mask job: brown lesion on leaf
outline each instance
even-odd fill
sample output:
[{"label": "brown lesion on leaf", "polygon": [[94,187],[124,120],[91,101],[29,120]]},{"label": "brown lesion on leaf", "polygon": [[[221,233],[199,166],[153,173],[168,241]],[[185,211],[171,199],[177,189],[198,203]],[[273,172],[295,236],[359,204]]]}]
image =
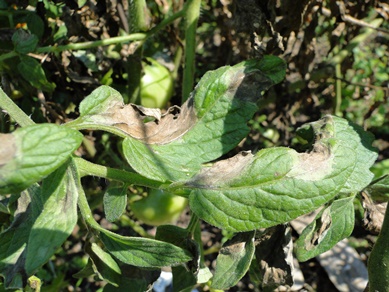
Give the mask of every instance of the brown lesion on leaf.
[{"label": "brown lesion on leaf", "polygon": [[183,135],[195,124],[197,119],[193,103],[192,97],[185,103],[181,107],[173,106],[163,115],[159,109],[151,109],[131,104],[126,105],[121,102],[115,101],[110,104],[104,113],[95,116],[91,116],[90,119],[95,120],[107,126],[112,126],[120,130],[127,135],[150,144],[165,144],[177,139]]},{"label": "brown lesion on leaf", "polygon": [[233,76],[231,76],[231,82],[229,83],[228,92],[230,94],[235,98],[244,101],[253,102],[257,102],[262,95],[262,90],[265,90],[273,85],[272,81],[265,75],[259,70],[254,70],[250,72],[245,72],[245,68],[241,68],[243,69],[233,72]]},{"label": "brown lesion on leaf", "polygon": [[187,186],[195,187],[199,187],[203,186],[208,188],[217,187],[227,183],[239,176],[239,175],[248,165],[252,163],[254,159],[254,155],[249,151],[244,151],[228,159],[219,161],[215,163],[209,168],[205,168],[197,175],[186,183]]},{"label": "brown lesion on leaf", "polygon": [[17,149],[16,151],[15,139],[14,135],[10,134],[0,134],[0,142],[1,146],[0,151],[0,168],[5,165],[10,161],[12,161],[16,154]]},{"label": "brown lesion on leaf", "polygon": [[332,219],[330,213],[330,207],[328,207],[328,208],[324,210],[320,218],[316,220],[317,227],[312,236],[313,237],[307,237],[307,239],[305,242],[305,246],[306,250],[310,250],[316,247],[322,240],[325,236],[332,224]]}]

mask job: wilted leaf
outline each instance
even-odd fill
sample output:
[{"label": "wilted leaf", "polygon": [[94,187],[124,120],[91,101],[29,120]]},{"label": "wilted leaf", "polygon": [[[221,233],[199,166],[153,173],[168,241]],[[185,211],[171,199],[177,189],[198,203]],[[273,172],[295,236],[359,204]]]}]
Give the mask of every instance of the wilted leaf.
[{"label": "wilted leaf", "polygon": [[48,175],[65,162],[72,153],[80,144],[82,140],[82,134],[75,130],[53,124],[42,124],[38,125],[33,125],[26,127],[20,128],[10,134],[0,134],[0,142],[2,146],[0,149],[0,193],[4,194],[14,192],[19,192],[25,189],[34,183],[39,181]]},{"label": "wilted leaf", "polygon": [[239,233],[225,243],[219,252],[216,263],[216,268],[213,280],[212,281],[212,288],[224,290],[229,288],[237,284],[241,278],[245,275],[249,268],[255,251],[254,240],[255,232]]},{"label": "wilted leaf", "polygon": [[[319,121],[311,124],[316,140],[311,153],[298,153],[292,149],[283,147],[264,149],[253,155],[248,152],[243,152],[232,158],[218,162],[210,167],[206,167],[196,176],[184,183],[172,184],[170,191],[183,188],[190,191],[189,200],[191,209],[201,218],[213,225],[233,231],[247,231],[272,226],[289,221],[303,214],[309,213],[333,198],[340,192],[346,190],[356,189],[353,183],[359,176],[363,176],[360,181],[366,181],[365,177],[371,177],[369,167],[373,164],[377,154],[369,149],[371,141],[363,139],[346,120],[331,116],[327,116]],[[369,158],[361,162],[359,155]],[[360,183],[356,183],[358,187],[366,187]],[[367,145],[366,148],[359,145]]]},{"label": "wilted leaf", "polygon": [[350,235],[354,228],[354,206],[353,204],[354,196],[349,197],[336,200],[328,207],[324,209],[316,216],[315,220],[304,229],[296,243],[296,255],[299,261],[306,261],[330,249],[340,241]]},{"label": "wilted leaf", "polygon": [[281,286],[293,286],[293,280],[292,275],[293,267],[293,257],[292,253],[293,249],[292,237],[291,236],[290,227],[284,225],[280,225],[268,229],[263,232],[256,241],[255,256],[250,272],[250,277],[254,278],[259,288],[268,289],[264,291],[270,291]]},{"label": "wilted leaf", "polygon": [[373,201],[368,192],[364,191],[361,193],[362,199],[362,204],[364,211],[363,226],[369,231],[375,234],[379,234],[381,230],[385,216],[385,214],[387,207],[387,202],[381,203],[377,203]]},{"label": "wilted leaf", "polygon": [[165,242],[152,239],[136,237],[126,237],[117,235],[107,231],[101,233],[100,237],[106,248],[111,254],[125,264],[133,265],[139,267],[157,268],[167,266],[173,266],[190,261],[192,258],[190,253],[172,244]]},{"label": "wilted leaf", "polygon": [[75,167],[72,161],[63,165],[43,181],[41,188],[41,197],[43,205],[43,209],[32,226],[27,244],[27,252],[25,265],[26,271],[29,275],[35,273],[37,269],[47,262],[50,258],[69,236],[73,230],[77,222],[77,207],[78,193],[76,183],[79,178]]}]

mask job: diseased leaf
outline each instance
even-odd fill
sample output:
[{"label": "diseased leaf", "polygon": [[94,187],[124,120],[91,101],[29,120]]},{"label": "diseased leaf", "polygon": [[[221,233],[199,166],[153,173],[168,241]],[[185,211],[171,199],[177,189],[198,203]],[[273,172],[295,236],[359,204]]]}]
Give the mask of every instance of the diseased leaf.
[{"label": "diseased leaf", "polygon": [[254,241],[255,231],[250,231],[252,232],[239,233],[225,243],[219,252],[216,263],[216,268],[211,287],[217,289],[225,290],[237,284],[241,278],[245,275],[249,268],[255,252]]},{"label": "diseased leaf", "polygon": [[107,249],[112,255],[123,263],[140,267],[154,268],[158,268],[166,266],[175,266],[190,261],[192,258],[190,253],[172,244],[161,241],[146,238],[134,237],[128,237],[120,236],[108,231],[100,234],[101,239]]},{"label": "diseased leaf", "polygon": [[387,202],[379,203],[375,202],[369,194],[366,189],[361,192],[362,201],[362,205],[364,209],[363,227],[370,232],[378,235],[381,231],[383,224],[387,207]]},{"label": "diseased leaf", "polygon": [[80,106],[81,117],[68,125],[77,128],[103,129],[126,138],[123,144],[123,152],[130,165],[140,174],[149,178],[162,181],[170,180],[175,181],[188,178],[199,171],[202,163],[216,159],[236,146],[247,134],[249,130],[247,123],[257,109],[256,105],[263,92],[281,80],[285,73],[285,63],[277,57],[268,56],[260,60],[252,60],[246,61],[232,67],[226,66],[205,74],[186,103],[180,107],[171,107],[164,116],[159,112],[130,104],[124,105],[119,93],[105,86],[100,87],[84,100]]},{"label": "diseased leaf", "polygon": [[77,207],[78,193],[76,183],[79,179],[76,168],[70,159],[69,163],[64,164],[43,181],[41,189],[41,197],[43,205],[43,209],[35,221],[31,229],[27,244],[27,250],[25,266],[27,274],[31,275],[35,273],[37,269],[47,262],[50,258],[69,236],[73,230],[77,222]]},{"label": "diseased leaf", "polygon": [[250,276],[262,291],[272,291],[280,286],[287,286],[291,287],[293,284],[292,272],[294,268],[293,265],[293,245],[290,228],[286,225],[279,225],[266,230],[256,239],[255,258],[252,263],[252,266],[250,270]]},{"label": "diseased leaf", "polygon": [[328,207],[322,210],[316,217],[314,221],[305,228],[296,242],[297,249],[296,250],[296,256],[299,261],[306,261],[324,252],[329,250],[340,241],[350,235],[354,228],[354,206],[353,204],[354,196],[349,197],[336,200]]},{"label": "diseased leaf", "polygon": [[10,134],[0,134],[0,142],[2,146],[0,149],[0,193],[16,193],[25,189],[34,183],[39,181],[48,175],[65,162],[75,149],[81,144],[82,138],[82,134],[75,130],[53,124],[42,124],[38,125],[33,125],[26,127],[20,128]]},{"label": "diseased leaf", "polygon": [[[215,226],[233,231],[248,231],[272,226],[289,221],[303,214],[309,213],[333,198],[341,191],[355,189],[351,182],[356,180],[358,176],[371,176],[369,169],[376,157],[376,153],[367,155],[370,141],[362,141],[362,137],[346,120],[331,116],[327,116],[317,122],[311,124],[316,140],[311,153],[298,153],[292,149],[283,147],[264,149],[253,155],[248,152],[243,152],[229,159],[217,162],[212,167],[206,167],[197,175],[186,182],[173,184],[168,191],[172,192],[176,189],[186,189],[190,191],[189,200],[191,209],[201,218]],[[362,155],[370,158],[362,162],[357,155]],[[362,151],[360,145],[367,145]],[[360,188],[365,184],[358,184]]]},{"label": "diseased leaf", "polygon": [[113,222],[117,220],[124,212],[127,205],[127,185],[118,185],[114,184],[109,186],[104,195],[103,201],[104,205],[104,210],[107,221]]}]

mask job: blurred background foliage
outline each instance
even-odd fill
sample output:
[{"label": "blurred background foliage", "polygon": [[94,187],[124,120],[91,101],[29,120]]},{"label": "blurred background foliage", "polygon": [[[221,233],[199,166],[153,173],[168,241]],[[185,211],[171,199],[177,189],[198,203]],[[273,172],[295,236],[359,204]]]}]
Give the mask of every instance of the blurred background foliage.
[{"label": "blurred background foliage", "polygon": [[[293,131],[303,123],[316,120],[327,113],[345,117],[371,131],[376,137],[375,145],[380,152],[377,174],[387,173],[389,153],[389,4],[383,0],[334,1],[330,0],[260,0],[202,0],[196,37],[195,81],[207,71],[266,54],[280,55],[287,63],[287,74],[284,81],[271,89],[260,102],[261,107],[250,123],[252,131],[236,150],[256,150],[264,147],[281,146],[297,146]],[[183,21],[179,18],[142,43],[142,56],[135,55],[140,42],[120,43],[82,49],[72,49],[71,44],[98,41],[128,35],[131,31],[128,2],[124,0],[103,1],[91,0],[56,1],[48,0],[0,0],[0,72],[2,89],[36,122],[64,123],[78,116],[78,104],[94,89],[103,84],[111,86],[120,91],[128,103],[128,68],[140,64],[144,67],[141,88],[149,97],[157,99],[164,95],[166,100],[155,103],[164,109],[172,105],[180,105],[181,99],[184,48]],[[44,291],[59,291],[64,287],[81,285],[82,280],[73,279],[71,275],[87,263],[78,239],[81,235],[76,230],[57,256],[38,276],[49,285]],[[80,154],[97,163],[118,167],[126,167],[121,159],[119,139],[106,133],[91,131],[86,134]],[[146,0],[145,22],[147,28],[151,28],[183,8],[184,0]],[[106,183],[100,180],[86,181],[97,217],[102,201],[102,194]],[[6,113],[0,111],[0,133],[10,132],[15,126]],[[135,222],[124,218],[113,229],[123,228],[131,235]],[[56,50],[51,48],[70,44],[69,50]],[[220,234],[213,237],[212,241],[221,241]],[[157,86],[147,90],[151,83]]]}]

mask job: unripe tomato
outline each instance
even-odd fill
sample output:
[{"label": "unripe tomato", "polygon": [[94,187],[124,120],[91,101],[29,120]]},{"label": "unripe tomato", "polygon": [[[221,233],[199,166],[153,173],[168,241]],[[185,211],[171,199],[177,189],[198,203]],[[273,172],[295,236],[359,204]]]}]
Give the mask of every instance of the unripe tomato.
[{"label": "unripe tomato", "polygon": [[173,93],[173,80],[170,73],[168,69],[159,63],[155,60],[151,58],[147,58],[148,63],[144,62],[143,65],[144,74],[141,79],[141,105],[145,107],[152,108],[161,108],[165,107],[167,103],[170,99]]},{"label": "unripe tomato", "polygon": [[149,225],[156,226],[164,224],[171,223],[177,220],[182,211],[184,210],[188,203],[186,198],[167,193],[161,190],[153,189],[149,191],[148,196],[139,200],[129,203],[130,207],[136,218]]}]

